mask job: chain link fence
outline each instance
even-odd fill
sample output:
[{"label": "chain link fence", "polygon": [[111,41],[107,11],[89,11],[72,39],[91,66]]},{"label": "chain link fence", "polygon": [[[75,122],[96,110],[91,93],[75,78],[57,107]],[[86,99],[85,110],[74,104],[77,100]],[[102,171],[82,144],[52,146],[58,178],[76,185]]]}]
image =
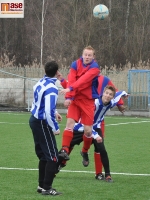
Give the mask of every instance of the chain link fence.
[{"label": "chain link fence", "polygon": [[[3,107],[7,106],[12,107],[23,108],[27,110],[29,110],[31,106],[33,98],[33,87],[38,80],[44,76],[44,68],[30,67],[7,67],[3,68],[0,68],[0,106]],[[128,79],[128,70],[121,71],[109,70],[105,69],[104,69],[100,72],[104,75],[108,76],[114,84],[119,90],[123,90],[128,91],[128,87],[127,83]],[[67,78],[68,73],[70,68],[64,67],[60,70],[64,78]],[[58,100],[58,107],[63,107],[64,97],[65,96],[59,95]],[[57,85],[59,89],[62,88],[59,81],[57,81]]]}]

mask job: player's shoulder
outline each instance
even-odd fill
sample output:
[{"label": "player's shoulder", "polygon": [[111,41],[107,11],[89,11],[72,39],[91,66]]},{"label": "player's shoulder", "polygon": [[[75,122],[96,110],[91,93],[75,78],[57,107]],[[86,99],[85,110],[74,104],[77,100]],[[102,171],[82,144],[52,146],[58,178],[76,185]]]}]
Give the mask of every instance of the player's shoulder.
[{"label": "player's shoulder", "polygon": [[76,60],[72,62],[70,67],[74,69],[75,70],[77,70],[77,60]]},{"label": "player's shoulder", "polygon": [[98,63],[96,62],[98,61],[93,60],[91,64],[90,63],[90,68],[96,68],[100,69],[100,67]]},{"label": "player's shoulder", "polygon": [[110,80],[107,76],[104,76],[100,74],[98,77],[99,81],[103,81],[108,83]]}]

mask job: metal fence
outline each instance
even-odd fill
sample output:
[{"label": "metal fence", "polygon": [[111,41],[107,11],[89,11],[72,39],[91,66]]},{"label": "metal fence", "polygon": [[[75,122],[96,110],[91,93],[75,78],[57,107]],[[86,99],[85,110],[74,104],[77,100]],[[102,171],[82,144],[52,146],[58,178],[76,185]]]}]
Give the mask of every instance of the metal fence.
[{"label": "metal fence", "polygon": [[[7,78],[0,78],[0,106],[19,107],[25,107],[28,111],[30,110],[33,99],[33,87],[35,84],[39,79],[40,78],[29,78],[15,74],[1,70],[0,69],[0,73],[4,73]],[[60,95],[58,99],[58,105],[62,104],[64,101],[64,96]],[[59,89],[62,88],[59,81],[57,81],[56,84]]]},{"label": "metal fence", "polygon": [[137,110],[146,111],[150,111],[150,70],[129,70],[128,75],[128,91],[130,94],[129,98],[128,99],[128,106],[130,110]]},{"label": "metal fence", "polygon": [[[31,106],[33,98],[33,86],[40,78],[44,76],[44,68],[27,68],[25,69],[11,68],[8,70],[0,68],[0,105],[16,106],[21,107],[25,107],[28,111]],[[108,73],[106,70],[101,72],[104,76],[108,74],[108,76],[114,84],[119,90],[124,90],[130,93],[130,96],[127,105],[129,110],[149,110],[150,102],[150,70],[126,70],[118,72],[112,71]],[[62,106],[64,100],[64,96],[60,95],[58,97],[58,106]],[[61,73],[67,78],[68,70],[66,67],[65,69],[61,69]],[[59,81],[56,82],[58,88],[62,88]]]}]

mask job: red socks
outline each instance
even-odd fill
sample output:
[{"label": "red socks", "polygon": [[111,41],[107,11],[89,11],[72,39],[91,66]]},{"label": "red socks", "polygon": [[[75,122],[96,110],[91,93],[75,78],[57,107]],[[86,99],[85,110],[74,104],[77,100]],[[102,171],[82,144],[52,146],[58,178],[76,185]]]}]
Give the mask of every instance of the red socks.
[{"label": "red socks", "polygon": [[66,150],[68,154],[69,150],[70,144],[72,140],[73,136],[73,131],[70,129],[65,129],[63,133],[62,145],[62,149]]},{"label": "red socks", "polygon": [[88,151],[90,148],[92,141],[93,138],[91,137],[93,136],[87,137],[84,133],[83,138],[83,145],[82,152],[88,152]]},{"label": "red socks", "polygon": [[102,169],[103,165],[102,165],[100,153],[98,153],[94,152],[94,159],[95,163],[94,161],[95,165],[95,171],[96,175],[100,173],[102,173]]}]

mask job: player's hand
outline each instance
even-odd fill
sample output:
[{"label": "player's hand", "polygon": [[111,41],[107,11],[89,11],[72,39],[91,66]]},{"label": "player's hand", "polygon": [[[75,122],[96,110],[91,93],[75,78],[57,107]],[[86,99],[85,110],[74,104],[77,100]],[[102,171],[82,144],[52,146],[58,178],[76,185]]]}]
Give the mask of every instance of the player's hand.
[{"label": "player's hand", "polygon": [[70,92],[70,88],[65,88],[67,89],[62,89],[59,93],[63,95],[64,95],[68,92]]},{"label": "player's hand", "polygon": [[63,121],[62,120],[62,117],[57,111],[55,115],[56,116],[56,120],[59,122]]},{"label": "player's hand", "polygon": [[124,105],[120,105],[118,106],[117,106],[119,111],[122,113],[124,113],[126,108]]},{"label": "player's hand", "polygon": [[60,130],[58,129],[55,133],[54,131],[54,135],[59,135],[60,134]]},{"label": "player's hand", "polygon": [[68,108],[71,103],[71,101],[72,100],[69,99],[65,100],[64,105],[64,106]]},{"label": "player's hand", "polygon": [[127,98],[131,95],[129,94],[121,96],[125,99],[129,99]]},{"label": "player's hand", "polygon": [[102,143],[103,140],[102,137],[98,136],[96,139],[97,143]]}]

